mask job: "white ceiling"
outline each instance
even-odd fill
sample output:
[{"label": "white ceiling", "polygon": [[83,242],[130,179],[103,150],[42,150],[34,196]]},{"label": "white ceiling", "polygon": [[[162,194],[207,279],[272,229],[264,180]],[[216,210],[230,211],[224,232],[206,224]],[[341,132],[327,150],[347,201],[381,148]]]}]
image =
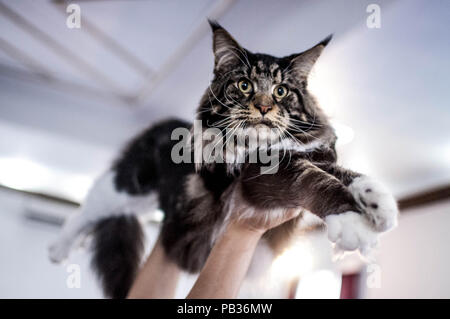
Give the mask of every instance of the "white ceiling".
[{"label": "white ceiling", "polygon": [[[53,174],[51,178],[41,178],[35,189],[79,199],[94,176],[107,166],[117,151],[130,136],[151,123],[166,116],[178,116],[191,120],[200,97],[209,81],[212,67],[211,38],[205,17],[216,17],[247,49],[279,55],[302,51],[332,33],[336,35],[319,61],[311,83],[320,102],[332,117],[352,128],[355,136],[352,142],[339,148],[342,160],[347,166],[372,174],[383,180],[400,196],[450,181],[450,71],[448,31],[450,22],[450,1],[425,2],[416,0],[380,1],[382,25],[380,29],[368,29],[366,25],[366,6],[373,1],[350,0],[342,1],[174,1],[137,0],[129,1],[77,1],[81,8],[82,29],[67,29],[65,6],[42,0],[1,1],[0,10],[0,164],[20,159],[40,165]],[[37,68],[51,77],[52,82],[32,75]],[[71,181],[75,176],[79,178],[80,192],[74,192]],[[8,168],[8,178],[14,179],[16,166]],[[34,68],[23,64],[24,59],[33,61]],[[28,28],[19,22],[26,18]],[[11,18],[11,11],[20,17]]]}]

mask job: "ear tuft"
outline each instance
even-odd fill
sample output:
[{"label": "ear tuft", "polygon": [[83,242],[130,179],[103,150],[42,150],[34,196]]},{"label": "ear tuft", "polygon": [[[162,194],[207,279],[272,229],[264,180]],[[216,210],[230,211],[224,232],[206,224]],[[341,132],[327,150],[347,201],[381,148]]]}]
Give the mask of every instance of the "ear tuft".
[{"label": "ear tuft", "polygon": [[208,20],[213,32],[213,50],[215,58],[215,70],[223,70],[240,63],[245,59],[245,55],[244,50],[238,43],[217,21],[213,20]]},{"label": "ear tuft", "polygon": [[223,29],[221,25],[216,21],[218,20],[213,19],[209,19],[209,18],[207,19],[210,26],[213,32],[219,29]]},{"label": "ear tuft", "polygon": [[299,54],[294,54],[287,58],[291,60],[291,63],[295,72],[296,76],[302,79],[306,79],[309,75],[313,67],[317,60],[320,56],[323,50],[331,40],[334,34],[330,34],[330,35],[320,42],[313,47]]},{"label": "ear tuft", "polygon": [[328,35],[325,39],[321,41],[318,45],[327,46],[328,44],[332,39],[334,35],[333,34],[329,34],[331,35]]}]

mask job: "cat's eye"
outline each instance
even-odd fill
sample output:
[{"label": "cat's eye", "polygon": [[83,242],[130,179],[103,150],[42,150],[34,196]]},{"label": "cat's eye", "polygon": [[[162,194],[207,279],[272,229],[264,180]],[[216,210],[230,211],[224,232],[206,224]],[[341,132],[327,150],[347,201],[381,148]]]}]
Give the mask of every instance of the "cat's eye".
[{"label": "cat's eye", "polygon": [[250,93],[252,90],[252,85],[248,80],[244,79],[243,79],[239,81],[238,84],[239,89],[244,93]]},{"label": "cat's eye", "polygon": [[288,91],[288,90],[285,86],[281,85],[279,85],[275,87],[273,93],[275,96],[276,97],[280,99],[285,97],[287,95]]}]

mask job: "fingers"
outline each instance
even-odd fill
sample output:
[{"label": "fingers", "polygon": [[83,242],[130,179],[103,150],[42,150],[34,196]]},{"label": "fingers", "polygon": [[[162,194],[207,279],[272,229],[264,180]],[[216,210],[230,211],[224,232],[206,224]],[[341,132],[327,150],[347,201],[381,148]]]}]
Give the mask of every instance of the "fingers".
[{"label": "fingers", "polygon": [[286,211],[286,216],[285,214],[286,219],[285,221],[292,219],[296,217],[300,216],[301,212],[301,210],[297,208],[291,208]]}]

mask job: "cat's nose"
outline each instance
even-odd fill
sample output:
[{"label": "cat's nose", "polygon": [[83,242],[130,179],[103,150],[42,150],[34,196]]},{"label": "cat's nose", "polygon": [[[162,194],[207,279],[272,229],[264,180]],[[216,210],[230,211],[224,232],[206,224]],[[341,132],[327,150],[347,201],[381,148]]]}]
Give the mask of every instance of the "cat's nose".
[{"label": "cat's nose", "polygon": [[259,110],[262,115],[264,115],[270,111],[273,107],[270,105],[264,105],[256,104],[255,107]]}]

